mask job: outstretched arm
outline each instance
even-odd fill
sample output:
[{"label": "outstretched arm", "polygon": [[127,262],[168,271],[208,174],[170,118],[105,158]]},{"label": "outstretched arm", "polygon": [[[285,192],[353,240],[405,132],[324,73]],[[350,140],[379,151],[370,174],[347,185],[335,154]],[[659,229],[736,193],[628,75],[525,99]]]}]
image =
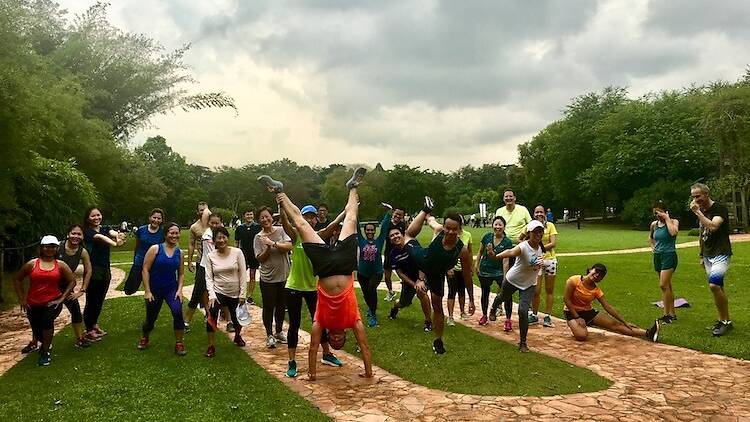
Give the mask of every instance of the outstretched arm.
[{"label": "outstretched arm", "polygon": [[311,382],[316,380],[316,371],[317,359],[318,347],[320,343],[323,329],[317,322],[313,322],[310,334],[311,336],[309,347],[308,356],[308,378]]},{"label": "outstretched arm", "polygon": [[336,218],[323,229],[318,232],[319,236],[324,239],[331,237],[335,229],[344,219],[346,215],[346,210],[343,210]]},{"label": "outstretched arm", "polygon": [[360,319],[353,328],[354,335],[359,346],[365,368],[365,373],[360,375],[360,377],[367,378],[373,378],[371,359],[371,354],[367,340],[364,326]]}]

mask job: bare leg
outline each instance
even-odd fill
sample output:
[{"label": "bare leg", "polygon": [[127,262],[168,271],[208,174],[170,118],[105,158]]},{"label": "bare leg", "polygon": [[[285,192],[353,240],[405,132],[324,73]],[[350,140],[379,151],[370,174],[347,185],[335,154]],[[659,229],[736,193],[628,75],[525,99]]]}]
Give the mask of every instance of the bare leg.
[{"label": "bare leg", "polygon": [[322,329],[317,322],[313,322],[310,335],[311,335],[308,354],[308,379],[313,382],[316,378],[316,370],[318,347],[319,346],[322,334]]},{"label": "bare leg", "polygon": [[417,295],[420,301],[425,320],[430,322],[432,321],[431,316],[431,310],[432,312],[431,306],[430,299],[426,293],[422,291],[417,291]]},{"label": "bare leg", "polygon": [[365,368],[365,373],[360,375],[360,377],[367,378],[372,378],[373,374],[372,371],[371,358],[371,354],[367,340],[366,334],[364,326],[360,319],[353,328],[353,332],[355,336],[358,345],[360,349],[363,361]]},{"label": "bare leg", "polygon": [[728,299],[723,287],[713,284],[709,284],[710,289],[713,294],[716,307],[721,321],[729,321]]},{"label": "bare leg", "polygon": [[435,339],[442,339],[444,328],[444,315],[442,303],[442,296],[438,296],[431,292],[431,300],[433,308],[433,330],[435,334]]},{"label": "bare leg", "polygon": [[660,288],[662,292],[662,299],[664,306],[664,315],[675,315],[674,306],[674,298],[673,294],[671,281],[674,269],[670,269],[666,270],[662,270],[659,274]]},{"label": "bare leg", "polygon": [[414,218],[406,229],[405,236],[405,242],[417,237],[421,231],[425,221],[429,215],[424,211],[420,211]]},{"label": "bare leg", "polygon": [[592,322],[595,325],[599,327],[622,334],[635,337],[644,337],[647,331],[637,327],[630,327],[616,320],[610,316],[602,313],[598,313]]},{"label": "bare leg", "polygon": [[547,315],[551,315],[553,306],[554,298],[554,290],[556,279],[556,275],[545,275],[545,291],[546,295],[545,302],[545,312]]},{"label": "bare leg", "polygon": [[325,243],[310,224],[303,218],[299,208],[291,201],[285,193],[278,193],[276,196],[276,201],[283,209],[287,216],[296,227],[303,243],[312,243],[325,244]]},{"label": "bare leg", "polygon": [[567,321],[568,326],[570,329],[575,339],[579,341],[585,341],[588,333],[586,325],[579,320],[574,320]]},{"label": "bare leg", "polygon": [[352,235],[357,233],[358,205],[359,199],[356,187],[349,190],[348,200],[345,209],[346,213],[338,240],[343,240]]},{"label": "bare leg", "polygon": [[427,223],[433,231],[433,239],[440,233],[441,233],[443,229],[443,225],[437,222],[436,218],[434,216],[430,215],[427,219]]}]

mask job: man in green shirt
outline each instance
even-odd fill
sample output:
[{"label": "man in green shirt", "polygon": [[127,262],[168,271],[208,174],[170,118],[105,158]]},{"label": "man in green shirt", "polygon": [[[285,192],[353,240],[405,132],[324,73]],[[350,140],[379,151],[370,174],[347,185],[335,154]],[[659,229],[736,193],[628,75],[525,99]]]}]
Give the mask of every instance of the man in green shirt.
[{"label": "man in green shirt", "polygon": [[495,216],[501,216],[506,220],[505,232],[507,237],[516,245],[520,242],[520,237],[524,232],[529,222],[531,222],[531,217],[527,208],[522,205],[516,204],[516,197],[512,189],[506,189],[503,194],[503,199],[505,206],[501,207],[496,210]]}]

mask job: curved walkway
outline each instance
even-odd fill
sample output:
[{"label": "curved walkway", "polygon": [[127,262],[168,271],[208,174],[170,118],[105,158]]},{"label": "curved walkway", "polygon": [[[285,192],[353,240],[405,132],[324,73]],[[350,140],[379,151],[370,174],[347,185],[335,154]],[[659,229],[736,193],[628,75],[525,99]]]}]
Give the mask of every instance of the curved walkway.
[{"label": "curved walkway", "polygon": [[[373,380],[360,379],[358,375],[362,370],[360,358],[341,352],[336,353],[346,365],[341,368],[320,367],[317,382],[306,381],[303,377],[291,379],[285,377],[287,354],[286,348],[266,349],[263,344],[264,332],[260,308],[252,307],[254,322],[249,329],[247,352],[256,362],[325,413],[337,420],[381,421],[402,420],[442,421],[509,420],[587,420],[610,421],[667,420],[681,421],[696,420],[738,421],[750,419],[750,362],[644,341],[597,330],[586,343],[578,343],[572,340],[563,321],[557,319],[555,329],[535,327],[530,330],[528,343],[531,349],[592,370],[615,381],[613,386],[600,392],[544,397],[505,397],[458,394],[430,389],[402,379],[376,366]],[[0,374],[24,357],[17,351],[29,340],[26,319],[17,308],[0,315]],[[461,322],[501,341],[517,343],[517,332],[503,333],[498,322],[481,328],[473,322]],[[310,342],[307,333],[300,332],[299,374],[306,374],[306,346]],[[125,276],[122,270],[113,269],[113,277],[108,297],[124,296],[122,292],[113,290]],[[69,316],[65,311],[56,324],[59,329],[69,322]],[[203,343],[202,336],[189,336],[196,337],[196,343]],[[450,330],[447,326],[447,340],[450,345]]]}]

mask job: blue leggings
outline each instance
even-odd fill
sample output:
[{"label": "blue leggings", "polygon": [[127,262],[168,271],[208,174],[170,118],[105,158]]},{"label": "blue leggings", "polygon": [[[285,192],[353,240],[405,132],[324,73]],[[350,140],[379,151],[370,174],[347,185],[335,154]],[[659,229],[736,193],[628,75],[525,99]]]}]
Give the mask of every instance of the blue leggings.
[{"label": "blue leggings", "polygon": [[184,330],[184,321],[182,311],[182,304],[180,299],[175,298],[176,293],[176,289],[171,289],[163,292],[156,291],[152,291],[154,298],[152,302],[145,301],[146,309],[146,318],[142,327],[143,335],[146,336],[153,330],[155,322],[160,312],[162,304],[165,300],[172,314],[173,320],[173,326],[174,330]]}]

